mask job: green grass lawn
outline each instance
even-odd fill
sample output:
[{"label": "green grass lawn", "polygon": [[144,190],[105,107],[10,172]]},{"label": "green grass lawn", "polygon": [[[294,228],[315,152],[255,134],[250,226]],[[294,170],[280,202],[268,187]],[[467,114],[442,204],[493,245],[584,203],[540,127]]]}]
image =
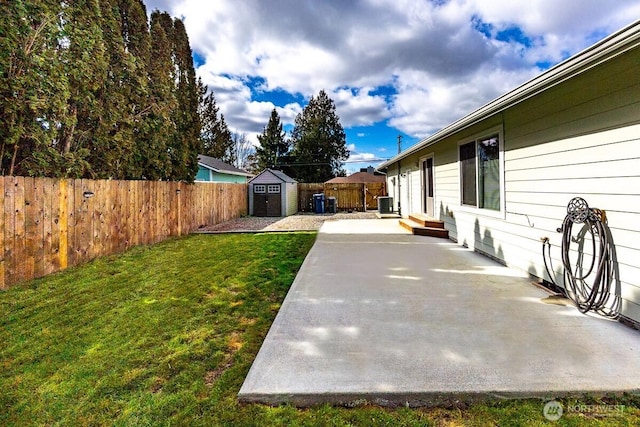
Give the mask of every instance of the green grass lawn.
[{"label": "green grass lawn", "polygon": [[[273,408],[260,405],[240,405],[235,397],[296,273],[316,237],[314,233],[227,235],[194,235],[132,250],[123,255],[108,257],[0,293],[0,426],[54,425],[111,425],[134,426],[186,425],[227,426],[299,425],[318,426],[382,425],[395,426],[434,425],[629,425],[640,425],[639,398],[626,397],[612,398],[605,402],[626,405],[622,417],[609,414],[603,418],[584,411],[567,414],[557,422],[546,421],[542,414],[544,402],[536,400],[507,401],[454,409],[387,409],[369,406],[354,408],[335,408],[327,406],[301,410],[287,406]],[[603,403],[586,397],[579,402],[562,400],[565,405]]]}]

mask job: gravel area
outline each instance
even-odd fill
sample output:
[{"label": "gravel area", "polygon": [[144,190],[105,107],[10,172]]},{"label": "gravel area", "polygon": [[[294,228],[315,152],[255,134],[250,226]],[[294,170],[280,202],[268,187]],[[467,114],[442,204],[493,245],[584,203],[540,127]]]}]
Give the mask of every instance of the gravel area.
[{"label": "gravel area", "polygon": [[296,231],[319,230],[323,223],[328,220],[351,219],[377,219],[376,212],[354,212],[352,213],[322,214],[298,214],[286,217],[253,217],[249,216],[239,218],[219,224],[204,227],[198,230],[200,232],[228,232],[251,231]]}]

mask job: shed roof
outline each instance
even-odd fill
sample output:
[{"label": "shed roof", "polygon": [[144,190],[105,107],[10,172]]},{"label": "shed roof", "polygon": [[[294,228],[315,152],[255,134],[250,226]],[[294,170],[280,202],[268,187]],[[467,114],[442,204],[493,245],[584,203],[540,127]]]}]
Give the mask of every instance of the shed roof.
[{"label": "shed roof", "polygon": [[250,182],[255,180],[266,174],[270,175],[277,179],[281,182],[290,183],[296,183],[298,182],[294,179],[285,174],[284,172],[277,170],[267,168],[249,181]]},{"label": "shed roof", "polygon": [[198,164],[204,167],[219,173],[244,176],[249,177],[254,176],[246,171],[224,162],[221,160],[213,157],[202,155],[198,155]]},{"label": "shed roof", "polygon": [[358,172],[353,174],[346,177],[336,177],[329,180],[325,183],[376,183],[378,182],[383,183],[387,180],[385,175],[375,175],[370,173],[364,172]]},{"label": "shed roof", "polygon": [[434,144],[493,115],[505,110],[567,80],[585,72],[634,48],[640,46],[640,19],[615,33],[578,53],[511,91],[499,97],[421,141],[378,166],[378,169],[384,169],[404,158],[411,155],[424,148]]}]

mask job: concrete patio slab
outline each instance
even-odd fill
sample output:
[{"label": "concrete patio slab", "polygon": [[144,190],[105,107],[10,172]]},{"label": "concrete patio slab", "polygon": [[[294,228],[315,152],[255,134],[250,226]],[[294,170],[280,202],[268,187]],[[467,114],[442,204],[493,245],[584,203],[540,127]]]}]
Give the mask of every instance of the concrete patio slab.
[{"label": "concrete patio slab", "polygon": [[348,405],[366,402],[394,406],[453,405],[463,402],[509,397],[551,398],[585,393],[638,392],[640,388],[640,333],[617,322],[580,314],[574,307],[546,304],[541,301],[550,295],[518,272],[446,240],[411,235],[397,225],[397,220],[326,221],[298,274],[239,392],[240,401],[305,406],[321,403]]}]

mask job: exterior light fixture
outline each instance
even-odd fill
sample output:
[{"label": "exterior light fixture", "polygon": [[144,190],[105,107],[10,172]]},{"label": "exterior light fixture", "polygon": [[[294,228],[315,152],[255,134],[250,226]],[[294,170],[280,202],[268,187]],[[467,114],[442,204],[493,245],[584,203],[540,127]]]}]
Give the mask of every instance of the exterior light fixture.
[{"label": "exterior light fixture", "polygon": [[83,193],[83,197],[86,198],[91,198],[95,196],[94,192],[90,191],[84,191]]}]

